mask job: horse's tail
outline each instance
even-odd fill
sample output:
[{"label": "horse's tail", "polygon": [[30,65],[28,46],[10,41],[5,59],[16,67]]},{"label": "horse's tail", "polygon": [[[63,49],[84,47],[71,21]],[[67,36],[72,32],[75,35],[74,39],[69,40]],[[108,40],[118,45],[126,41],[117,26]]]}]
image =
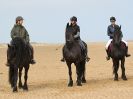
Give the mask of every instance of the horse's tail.
[{"label": "horse's tail", "polygon": [[[12,85],[13,85],[13,83],[14,77],[13,79],[14,75],[14,69],[11,65],[9,68],[9,83]],[[12,86],[12,87],[13,87],[14,86]]]}]

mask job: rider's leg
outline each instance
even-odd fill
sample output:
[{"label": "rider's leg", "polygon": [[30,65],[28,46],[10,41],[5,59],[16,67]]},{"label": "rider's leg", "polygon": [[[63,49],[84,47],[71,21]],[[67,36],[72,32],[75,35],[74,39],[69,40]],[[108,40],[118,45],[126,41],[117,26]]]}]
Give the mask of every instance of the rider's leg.
[{"label": "rider's leg", "polygon": [[132,55],[128,54],[128,43],[124,40],[122,38],[122,43],[123,41],[126,45],[126,57],[128,57]]},{"label": "rider's leg", "polygon": [[29,44],[30,50],[29,51],[31,59],[30,63],[33,64],[37,63],[36,62],[34,59],[34,51],[33,47]]},{"label": "rider's leg", "polygon": [[83,53],[85,57],[87,62],[91,59],[89,58],[87,53],[87,49],[83,41],[81,40],[79,40],[79,43],[81,47],[82,53]]},{"label": "rider's leg", "polygon": [[112,39],[111,39],[107,42],[106,46],[106,50],[107,54],[106,59],[109,60],[110,60],[110,56],[108,50],[108,48],[110,44],[112,41]]},{"label": "rider's leg", "polygon": [[9,56],[7,51],[7,61],[6,66],[10,66],[9,60],[10,62]]},{"label": "rider's leg", "polygon": [[[63,62],[65,62],[65,59],[63,55],[63,58],[60,60]],[[62,50],[62,56],[63,54],[64,46]]]}]

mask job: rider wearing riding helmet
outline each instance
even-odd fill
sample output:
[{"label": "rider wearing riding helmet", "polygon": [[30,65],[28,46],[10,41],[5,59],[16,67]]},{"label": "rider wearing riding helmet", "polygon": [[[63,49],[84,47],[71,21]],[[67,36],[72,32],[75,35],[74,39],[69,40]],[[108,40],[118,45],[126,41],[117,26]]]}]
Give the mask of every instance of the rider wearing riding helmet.
[{"label": "rider wearing riding helmet", "polygon": [[[83,51],[85,55],[86,54],[85,57],[86,57],[86,61],[89,61],[90,59],[87,54],[87,53],[85,53],[86,48],[83,42],[80,37],[80,28],[77,24],[77,17],[74,16],[70,18],[70,23],[67,23],[66,30],[68,26],[72,27],[73,28],[74,38],[74,39],[78,41],[80,46],[82,50],[82,53]],[[60,60],[63,62],[66,60],[63,58]]]},{"label": "rider wearing riding helmet", "polygon": [[[23,23],[23,19],[24,21],[23,17],[19,16],[16,18],[16,23],[12,29],[11,32],[11,38],[13,39],[17,37],[19,37],[23,39],[28,45],[29,43],[30,49],[31,50],[32,50],[31,52],[30,50],[31,59],[30,63],[33,64],[35,64],[36,63],[34,59],[32,58],[34,58],[33,55],[35,53],[33,53],[33,49],[31,45],[30,44],[29,34],[28,33],[24,26],[22,25]],[[9,65],[9,59],[7,59],[7,65]]]},{"label": "rider wearing riding helmet", "polygon": [[[120,26],[116,25],[115,21],[116,23],[116,18],[115,17],[111,17],[110,19],[111,25],[108,26],[107,30],[107,34],[110,38],[111,39],[107,42],[106,47],[107,56],[106,59],[109,60],[110,58],[109,54],[108,53],[108,48],[110,44],[112,41],[114,35],[115,29],[118,29],[119,27]],[[124,42],[126,46],[126,57],[128,57],[132,55],[128,54],[128,45],[126,41],[122,39],[122,42]],[[120,35],[123,37],[123,34]],[[122,32],[121,31],[121,33],[122,33]]]}]

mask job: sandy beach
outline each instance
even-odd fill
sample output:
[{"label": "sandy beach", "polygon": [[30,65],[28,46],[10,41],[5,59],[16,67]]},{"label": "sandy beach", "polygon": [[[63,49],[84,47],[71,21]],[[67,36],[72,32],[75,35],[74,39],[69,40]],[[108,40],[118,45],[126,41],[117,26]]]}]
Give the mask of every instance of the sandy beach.
[{"label": "sandy beach", "polygon": [[[73,74],[74,86],[70,88],[67,87],[68,79],[68,69],[65,63],[59,62],[62,57],[62,46],[64,45],[58,44],[39,44],[33,45],[35,52],[35,59],[38,63],[36,65],[32,65],[30,66],[28,82],[29,87],[29,91],[27,92],[26,92],[21,89],[18,90],[18,93],[12,93],[12,90],[8,82],[8,67],[5,66],[6,60],[6,52],[7,48],[6,45],[0,45],[0,99],[132,99],[133,97],[133,57],[127,58],[126,59],[125,68],[126,66],[126,74],[128,79],[127,81],[123,81],[120,77],[121,77],[121,68],[119,68],[119,82],[113,81],[112,65],[112,61],[106,61],[105,56],[106,56],[105,47],[105,43],[88,43],[89,55],[91,59],[91,61],[90,62],[86,64],[86,75],[87,83],[85,84],[81,87],[76,86],[76,75],[75,68],[74,64],[72,68],[73,70]],[[129,51],[133,56],[133,42],[129,42]]]}]

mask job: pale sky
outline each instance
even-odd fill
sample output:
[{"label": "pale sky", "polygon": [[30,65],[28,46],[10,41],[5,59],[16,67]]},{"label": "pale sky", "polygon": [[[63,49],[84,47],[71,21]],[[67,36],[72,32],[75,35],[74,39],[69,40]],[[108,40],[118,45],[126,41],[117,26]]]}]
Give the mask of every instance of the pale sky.
[{"label": "pale sky", "polygon": [[91,42],[106,41],[109,39],[106,32],[107,32],[107,26],[110,24],[109,19],[111,16],[115,16],[117,20],[117,25],[122,25],[122,29],[125,41],[126,40],[133,40],[133,20],[132,22],[133,14],[133,0],[0,0],[0,42],[2,43],[6,43],[10,42],[11,38],[10,37],[10,32],[15,22],[15,18],[18,16],[23,16],[25,20],[24,21],[24,25],[28,31],[30,36],[31,42],[35,42],[54,43],[64,43],[65,39],[64,35],[66,23],[69,22],[70,17],[73,16],[77,16],[78,20],[78,25],[80,26],[81,32],[81,39],[87,42]]}]

